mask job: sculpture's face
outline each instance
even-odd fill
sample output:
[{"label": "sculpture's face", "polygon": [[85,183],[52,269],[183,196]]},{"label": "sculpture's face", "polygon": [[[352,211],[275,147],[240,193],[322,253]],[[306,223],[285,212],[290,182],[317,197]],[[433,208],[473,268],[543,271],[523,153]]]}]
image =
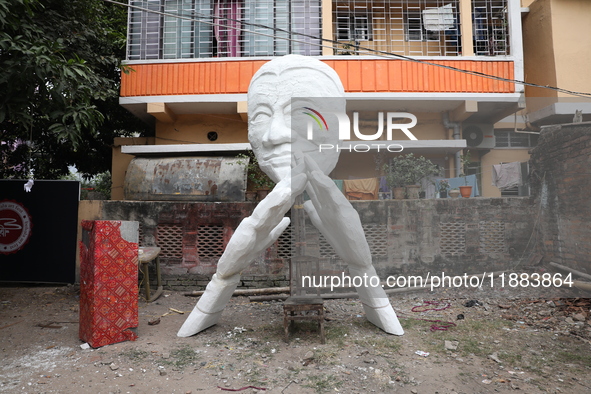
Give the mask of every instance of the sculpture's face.
[{"label": "sculpture's face", "polygon": [[[338,159],[337,150],[319,152],[319,144],[338,145],[338,123],[335,117],[325,116],[330,130],[315,131],[313,140],[308,140],[306,132],[308,122],[311,118],[304,114],[303,107],[314,108],[326,114],[332,111],[344,111],[344,103],[343,94],[326,74],[310,68],[291,68],[278,75],[271,73],[262,73],[252,84],[248,92],[249,140],[262,170],[276,182],[291,176],[292,161],[294,153],[299,152],[310,155],[327,175],[334,167]],[[338,102],[322,99],[328,97],[338,97]],[[332,108],[326,109],[327,101]]]}]

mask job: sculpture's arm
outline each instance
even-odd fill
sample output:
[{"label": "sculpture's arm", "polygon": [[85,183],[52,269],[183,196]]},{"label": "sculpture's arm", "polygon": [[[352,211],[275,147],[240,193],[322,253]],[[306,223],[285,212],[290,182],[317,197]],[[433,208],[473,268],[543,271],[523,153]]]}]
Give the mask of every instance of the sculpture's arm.
[{"label": "sculpture's arm", "polygon": [[[306,190],[310,196],[311,200],[306,202],[304,206],[312,222],[320,231],[342,259],[348,264],[350,276],[371,277],[378,277],[372,263],[370,250],[366,240],[359,215],[332,180],[321,171],[313,160],[305,156],[304,160],[308,177],[308,186]],[[376,287],[366,285],[357,287],[358,293],[368,320],[388,333],[402,336],[404,332],[384,290],[379,283]]]},{"label": "sculpture's arm", "polygon": [[279,182],[274,188],[256,207],[251,216],[244,219],[235,231],[218,263],[217,273],[219,277],[230,277],[240,272],[249,266],[252,261],[272,244],[281,234],[290,223],[290,219],[283,216],[291,208],[295,196],[303,191],[306,184],[306,175],[302,173],[290,179],[285,179]]},{"label": "sculpture's arm", "polygon": [[243,220],[234,233],[218,263],[217,272],[213,276],[205,291],[177,334],[181,337],[187,337],[195,334],[215,324],[221,316],[222,311],[232,295],[239,281],[241,271],[248,267],[252,261],[275,241],[289,224],[289,219],[283,216],[290,208],[296,195],[302,192],[306,184],[306,176],[303,172],[291,179],[285,179],[278,183],[272,191],[257,206],[250,217]]},{"label": "sculpture's arm", "polygon": [[304,204],[305,209],[314,225],[323,235],[343,260],[350,265],[359,267],[371,265],[371,255],[358,213],[330,178],[323,173],[309,156],[303,156],[308,176],[308,184],[307,191],[311,199]]}]

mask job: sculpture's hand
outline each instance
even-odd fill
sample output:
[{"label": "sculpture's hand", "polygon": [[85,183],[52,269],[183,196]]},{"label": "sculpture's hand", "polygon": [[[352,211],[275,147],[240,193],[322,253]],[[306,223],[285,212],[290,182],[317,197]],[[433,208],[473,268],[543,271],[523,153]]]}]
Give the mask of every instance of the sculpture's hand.
[{"label": "sculpture's hand", "polygon": [[232,276],[246,268],[253,260],[267,249],[281,234],[290,223],[290,219],[283,216],[291,208],[295,196],[302,192],[306,184],[306,174],[301,173],[291,178],[287,178],[279,182],[274,188],[256,207],[251,216],[244,219],[234,233],[218,263],[218,274],[223,277]]},{"label": "sculpture's hand", "polygon": [[291,207],[296,196],[303,191],[307,182],[307,177],[301,168],[296,168],[298,175],[280,181],[264,200],[260,202],[254,210],[251,216],[243,220],[234,233],[218,263],[217,271],[212,278],[201,298],[177,334],[181,337],[187,337],[193,335],[214,324],[218,321],[222,311],[238,284],[241,271],[248,267],[250,263],[275,241],[285,229],[290,221],[283,216]]},{"label": "sculpture's hand", "polygon": [[307,191],[311,199],[305,203],[304,207],[315,227],[319,229],[327,240],[343,260],[352,266],[364,266],[371,263],[371,256],[358,213],[330,178],[321,171],[313,159],[306,155],[303,158],[306,168],[308,183]]}]

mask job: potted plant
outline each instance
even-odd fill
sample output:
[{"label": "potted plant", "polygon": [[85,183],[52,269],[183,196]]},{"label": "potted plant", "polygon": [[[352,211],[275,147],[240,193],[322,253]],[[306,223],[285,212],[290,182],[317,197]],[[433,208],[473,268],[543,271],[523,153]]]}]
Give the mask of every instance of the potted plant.
[{"label": "potted plant", "polygon": [[438,172],[438,167],[429,160],[422,156],[416,158],[412,153],[408,155],[413,162],[408,170],[408,176],[407,193],[410,198],[419,198],[420,192],[423,188],[421,182],[425,178],[433,175]]},{"label": "potted plant", "polygon": [[460,194],[460,190],[458,188],[454,188],[450,190],[449,191],[448,193],[451,198],[457,198]]},{"label": "potted plant", "polygon": [[463,198],[467,198],[471,196],[472,190],[472,186],[469,186],[467,182],[467,176],[466,172],[470,163],[470,151],[467,151],[465,155],[460,155],[461,168],[462,172],[461,172],[460,176],[464,178],[464,186],[460,186],[459,190]]},{"label": "potted plant", "polygon": [[395,198],[401,198],[403,188],[406,188],[406,197],[415,199],[419,198],[419,194],[421,187],[419,183],[423,178],[434,174],[438,171],[438,167],[429,160],[422,156],[417,157],[412,153],[409,154],[397,156],[390,160],[389,164],[384,165],[384,171],[388,186],[392,188]]},{"label": "potted plant", "polygon": [[447,198],[449,188],[450,188],[449,182],[447,179],[443,179],[438,182],[438,187],[439,197],[442,198]]},{"label": "potted plant", "polygon": [[405,199],[405,191],[406,177],[404,173],[400,167],[395,166],[391,164],[384,164],[383,169],[388,187],[390,187],[392,191],[394,199]]},{"label": "potted plant", "polygon": [[249,151],[245,154],[243,153],[236,156],[237,158],[241,159],[238,164],[246,165],[247,171],[247,186],[246,197],[247,201],[254,201],[253,194],[256,194],[258,200],[262,200],[275,185],[275,183],[268,176],[268,175],[261,170],[256,157],[252,151]]}]

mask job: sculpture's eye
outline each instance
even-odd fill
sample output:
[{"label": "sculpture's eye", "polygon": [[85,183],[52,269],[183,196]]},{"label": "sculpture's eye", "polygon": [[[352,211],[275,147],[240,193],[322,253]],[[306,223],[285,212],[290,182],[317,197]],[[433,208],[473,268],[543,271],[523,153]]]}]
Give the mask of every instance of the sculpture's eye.
[{"label": "sculpture's eye", "polygon": [[288,117],[292,115],[291,109],[291,105],[286,105],[283,110],[283,115],[286,117]]},{"label": "sculpture's eye", "polygon": [[263,111],[257,111],[253,116],[251,120],[251,123],[255,124],[259,124],[264,123],[269,121],[271,116],[269,112]]}]

